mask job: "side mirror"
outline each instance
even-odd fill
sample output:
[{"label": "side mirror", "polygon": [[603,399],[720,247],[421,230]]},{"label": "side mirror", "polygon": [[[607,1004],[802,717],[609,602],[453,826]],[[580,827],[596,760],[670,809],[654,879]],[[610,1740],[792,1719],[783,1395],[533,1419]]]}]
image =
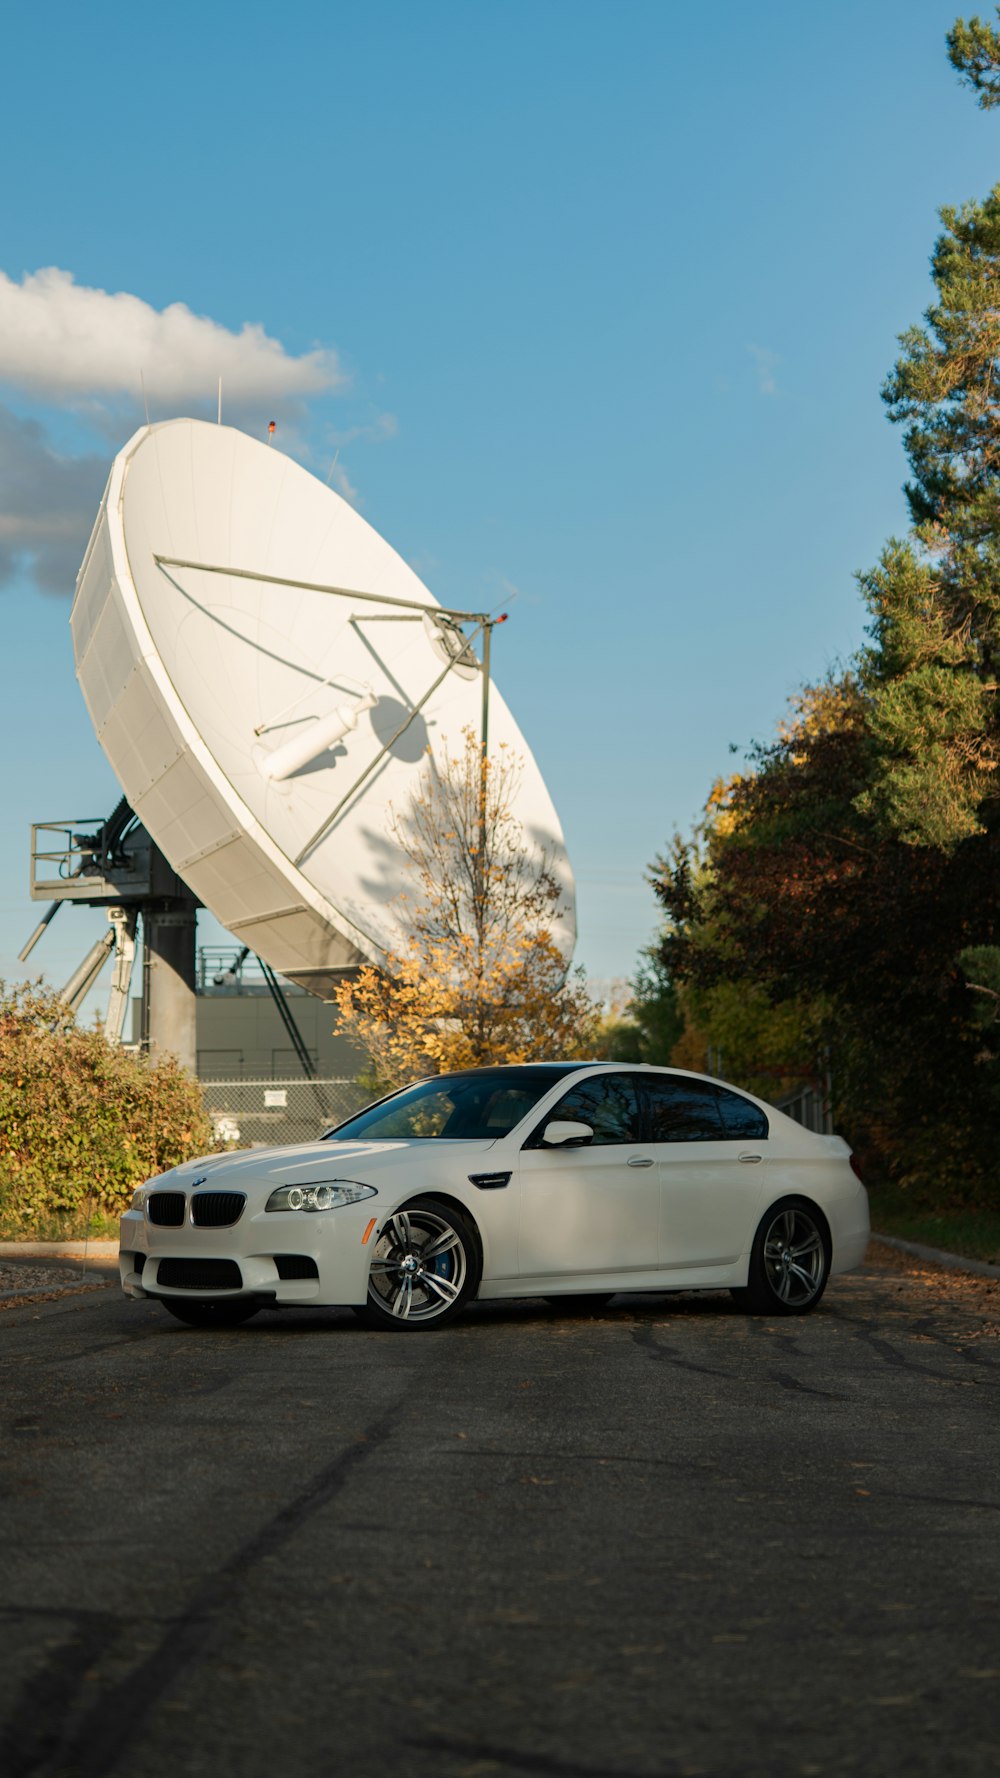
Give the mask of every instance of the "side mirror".
[{"label": "side mirror", "polygon": [[594,1132],[592,1127],[581,1121],[554,1119],[547,1123],[542,1133],[542,1145],[548,1147],[584,1145],[592,1140]]}]

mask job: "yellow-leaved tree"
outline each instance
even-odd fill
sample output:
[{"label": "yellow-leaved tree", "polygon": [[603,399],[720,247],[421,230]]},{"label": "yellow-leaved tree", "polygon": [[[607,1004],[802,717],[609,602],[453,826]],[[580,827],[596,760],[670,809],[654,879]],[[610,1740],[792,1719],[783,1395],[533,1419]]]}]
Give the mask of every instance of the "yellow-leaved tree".
[{"label": "yellow-leaved tree", "polygon": [[369,1054],[374,1084],[385,1090],[426,1075],[472,1066],[580,1056],[593,1040],[599,1010],[586,992],[582,970],[569,970],[553,935],[561,892],[551,862],[530,847],[513,809],[522,769],[520,760],[505,746],[484,760],[474,730],[466,729],[459,749],[437,762],[430,758],[422,783],[404,810],[391,812],[390,831],[409,862],[410,880],[401,894],[403,941],[379,969],[368,965],[336,991],[340,1031]]}]

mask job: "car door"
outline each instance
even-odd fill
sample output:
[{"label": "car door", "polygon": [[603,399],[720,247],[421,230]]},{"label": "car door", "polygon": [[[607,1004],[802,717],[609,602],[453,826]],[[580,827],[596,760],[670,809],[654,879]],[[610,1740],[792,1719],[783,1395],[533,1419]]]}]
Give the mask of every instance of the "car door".
[{"label": "car door", "polygon": [[659,1233],[661,1264],[665,1270],[732,1264],[737,1260],[754,1234],[767,1168],[767,1118],[762,1109],[743,1096],[694,1077],[678,1074],[643,1072],[642,1083],[647,1128],[656,1165],[660,1196]]},{"label": "car door", "polygon": [[[639,1272],[654,1270],[658,1262],[659,1193],[656,1164],[649,1144],[640,1141],[640,1116],[635,1074],[607,1071],[578,1080],[541,1119],[521,1150],[519,1169],[519,1270],[521,1277]],[[586,1122],[594,1131],[592,1140],[584,1147],[542,1147],[542,1130],[552,1118]]]}]

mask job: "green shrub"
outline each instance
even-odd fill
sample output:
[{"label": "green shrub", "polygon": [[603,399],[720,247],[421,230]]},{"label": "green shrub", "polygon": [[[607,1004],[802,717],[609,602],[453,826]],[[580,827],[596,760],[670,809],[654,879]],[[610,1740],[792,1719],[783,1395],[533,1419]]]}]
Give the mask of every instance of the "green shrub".
[{"label": "green shrub", "polygon": [[215,1146],[211,1123],[204,1110],[200,1087],[172,1058],[153,1060],[112,1047],[98,1030],[82,1030],[57,996],[34,983],[8,985],[0,981],[0,1223],[7,1234],[26,1233],[42,1225],[74,1224],[89,1215],[116,1215],[125,1207],[135,1186],[150,1176]]}]

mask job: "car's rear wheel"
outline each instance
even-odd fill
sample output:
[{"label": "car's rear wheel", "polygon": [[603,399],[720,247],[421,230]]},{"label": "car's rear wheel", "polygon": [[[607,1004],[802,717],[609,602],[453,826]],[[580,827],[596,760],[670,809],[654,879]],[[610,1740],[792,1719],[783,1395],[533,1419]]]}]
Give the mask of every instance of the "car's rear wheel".
[{"label": "car's rear wheel", "polygon": [[455,1207],[424,1197],[410,1203],[392,1215],[377,1235],[370,1264],[367,1303],[355,1312],[370,1326],[402,1332],[438,1327],[453,1319],[477,1291],[481,1269],[478,1245],[472,1225]]},{"label": "car's rear wheel", "polygon": [[244,1297],[211,1301],[188,1300],[175,1297],[163,1297],[159,1299],[171,1315],[188,1325],[203,1328],[224,1328],[241,1324],[257,1314],[262,1305],[256,1299]]},{"label": "car's rear wheel", "polygon": [[758,1229],[751,1253],[747,1286],[731,1291],[736,1301],[751,1314],[804,1314],[816,1307],[824,1292],[829,1275],[831,1252],[829,1232],[824,1218],[815,1206],[804,1199],[789,1198],[769,1208]]}]

